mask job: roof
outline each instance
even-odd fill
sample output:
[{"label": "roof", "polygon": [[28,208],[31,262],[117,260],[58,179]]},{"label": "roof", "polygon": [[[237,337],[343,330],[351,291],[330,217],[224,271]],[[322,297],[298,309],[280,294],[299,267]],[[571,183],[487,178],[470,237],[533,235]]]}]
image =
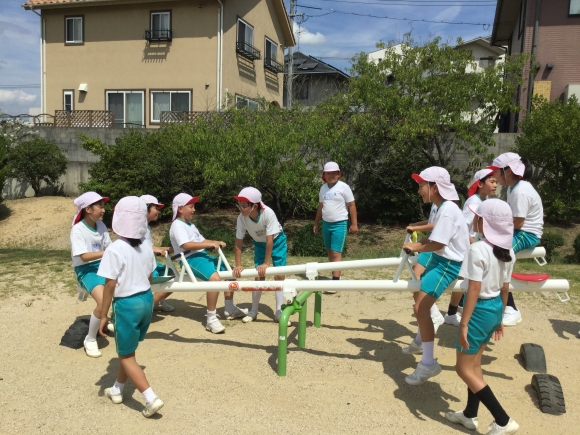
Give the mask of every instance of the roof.
[{"label": "roof", "polygon": [[[298,51],[293,54],[293,74],[297,75],[316,74],[335,74],[341,76],[346,79],[348,79],[349,75],[342,71],[328,64],[317,58],[302,53]],[[285,55],[284,69],[285,75],[287,72],[288,66],[290,59],[289,55]]]},{"label": "roof", "polygon": [[498,0],[497,2],[494,22],[490,41],[492,45],[508,45],[509,40],[512,35],[513,30],[516,23],[519,18],[519,13],[522,1],[523,0]]},{"label": "roof", "polygon": [[498,56],[504,55],[506,52],[504,48],[497,46],[491,45],[489,36],[485,38],[480,37],[464,42],[454,47],[457,49],[462,49],[469,45],[475,44],[480,46],[494,53]]}]

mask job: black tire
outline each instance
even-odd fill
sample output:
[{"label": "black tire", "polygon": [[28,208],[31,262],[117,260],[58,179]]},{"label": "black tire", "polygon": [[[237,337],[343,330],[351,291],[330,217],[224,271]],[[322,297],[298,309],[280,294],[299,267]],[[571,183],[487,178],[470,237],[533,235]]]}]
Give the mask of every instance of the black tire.
[{"label": "black tire", "polygon": [[560,383],[557,377],[547,374],[535,374],[532,378],[531,384],[538,396],[540,408],[542,412],[555,415],[566,413],[563,391]]},{"label": "black tire", "polygon": [[522,358],[525,369],[530,372],[543,373],[543,374],[547,373],[546,359],[544,351],[542,347],[536,344],[530,343],[523,343],[520,348],[520,354]]},{"label": "black tire", "polygon": [[63,336],[61,340],[60,345],[74,349],[79,349],[83,347],[85,338],[88,333],[89,325],[89,321],[86,319],[77,319],[68,329]]}]

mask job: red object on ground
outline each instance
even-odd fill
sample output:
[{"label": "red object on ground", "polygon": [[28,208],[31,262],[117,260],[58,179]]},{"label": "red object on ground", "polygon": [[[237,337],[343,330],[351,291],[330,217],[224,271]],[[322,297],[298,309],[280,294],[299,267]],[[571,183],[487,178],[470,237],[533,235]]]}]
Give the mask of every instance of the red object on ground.
[{"label": "red object on ground", "polygon": [[531,282],[540,282],[545,281],[550,278],[550,274],[528,274],[516,273],[512,273],[512,278],[519,280]]}]

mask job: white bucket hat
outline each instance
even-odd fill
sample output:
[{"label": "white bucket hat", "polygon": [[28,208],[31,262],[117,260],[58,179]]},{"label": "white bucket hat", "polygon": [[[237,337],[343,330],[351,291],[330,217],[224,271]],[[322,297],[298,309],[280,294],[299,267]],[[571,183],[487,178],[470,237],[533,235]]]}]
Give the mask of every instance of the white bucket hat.
[{"label": "white bucket hat", "polygon": [[450,176],[447,170],[441,167],[433,166],[424,170],[419,174],[412,174],[412,178],[417,182],[433,182],[437,185],[440,195],[446,200],[458,200],[459,198],[454,185],[450,180]]},{"label": "white bucket hat", "polygon": [[481,180],[494,172],[494,170],[490,168],[488,168],[477,171],[474,176],[471,184],[468,190],[468,197],[474,195],[477,191],[479,183]]},{"label": "white bucket hat", "polygon": [[514,228],[512,211],[509,205],[504,201],[496,198],[492,198],[484,201],[478,204],[471,204],[468,206],[472,212],[478,216],[483,218],[483,230],[485,238],[492,244],[509,250],[512,246]]},{"label": "white bucket hat", "polygon": [[336,162],[328,162],[324,165],[323,172],[327,172],[340,171],[339,166]]},{"label": "white bucket hat", "polygon": [[172,206],[173,216],[172,220],[175,220],[177,216],[179,206],[184,206],[193,203],[197,203],[199,199],[199,195],[194,197],[188,194],[184,193],[180,193],[173,199]]},{"label": "white bucket hat", "polygon": [[486,167],[494,170],[499,170],[507,167],[511,168],[512,172],[519,177],[523,177],[525,170],[525,165],[521,161],[521,157],[516,153],[512,152],[508,152],[502,154],[494,159],[491,165]]},{"label": "white bucket hat", "polygon": [[142,200],[147,204],[153,204],[157,206],[157,207],[161,209],[165,207],[165,205],[160,203],[159,202],[155,196],[149,195],[146,194],[139,197]]},{"label": "white bucket hat", "polygon": [[73,202],[77,207],[77,211],[73,217],[72,226],[73,226],[81,220],[82,216],[82,210],[91,205],[102,200],[105,202],[109,201],[109,197],[103,197],[97,193],[91,191],[83,194],[75,199]]},{"label": "white bucket hat", "polygon": [[257,189],[253,187],[246,187],[239,192],[238,196],[233,197],[238,201],[256,204],[259,204],[261,209],[263,209],[266,207],[262,201],[262,196],[261,192]]},{"label": "white bucket hat", "polygon": [[122,237],[133,239],[140,239],[144,237],[147,231],[147,206],[145,202],[136,196],[129,196],[123,198],[116,204],[113,215],[112,226],[114,232]]}]

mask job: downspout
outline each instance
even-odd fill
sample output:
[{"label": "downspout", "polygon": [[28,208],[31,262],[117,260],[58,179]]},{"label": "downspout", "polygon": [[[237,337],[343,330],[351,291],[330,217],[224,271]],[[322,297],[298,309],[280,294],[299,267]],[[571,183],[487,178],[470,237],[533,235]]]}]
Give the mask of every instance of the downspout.
[{"label": "downspout", "polygon": [[217,86],[216,94],[217,102],[216,106],[218,113],[222,108],[222,80],[223,58],[223,22],[224,6],[221,0],[217,0],[219,4],[218,13],[218,32],[217,37],[218,41],[217,54]]},{"label": "downspout", "polygon": [[[531,111],[535,75],[537,71],[535,67],[536,61],[535,59],[530,61],[530,70],[528,92],[527,111]],[[533,37],[532,52],[532,57],[535,57],[537,50],[537,43],[539,28],[539,20],[541,5],[541,0],[536,0],[536,5],[535,20]]]},{"label": "downspout", "polygon": [[40,42],[40,70],[41,82],[40,80],[41,88],[41,114],[43,114],[43,122],[46,122],[44,118],[45,110],[45,94],[44,96],[45,88],[45,84],[44,80],[45,76],[44,56],[45,52],[44,51],[45,29],[45,23],[41,15],[37,12],[31,7],[30,10],[34,13],[39,16],[40,30],[39,36]]}]

